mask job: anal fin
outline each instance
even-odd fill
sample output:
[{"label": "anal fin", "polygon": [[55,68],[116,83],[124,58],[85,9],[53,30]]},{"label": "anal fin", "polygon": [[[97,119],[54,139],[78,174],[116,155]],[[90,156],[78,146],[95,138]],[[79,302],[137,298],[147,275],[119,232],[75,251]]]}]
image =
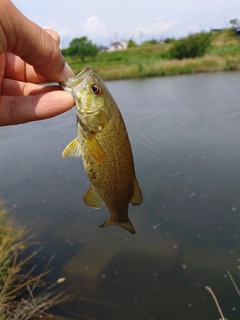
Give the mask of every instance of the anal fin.
[{"label": "anal fin", "polygon": [[90,186],[85,195],[83,198],[84,203],[89,206],[97,209],[101,208],[104,204],[103,200],[100,198],[92,184]]}]

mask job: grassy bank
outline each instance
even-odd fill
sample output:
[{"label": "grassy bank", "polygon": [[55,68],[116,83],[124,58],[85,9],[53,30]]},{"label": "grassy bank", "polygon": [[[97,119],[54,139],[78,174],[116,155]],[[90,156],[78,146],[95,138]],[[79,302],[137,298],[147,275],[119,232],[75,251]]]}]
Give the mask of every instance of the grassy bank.
[{"label": "grassy bank", "polygon": [[[30,260],[39,252],[35,252],[27,257],[23,252],[32,244],[32,237],[27,236],[26,229],[17,227],[3,208],[3,204],[0,199],[0,320],[20,320],[49,319],[50,316],[45,313],[48,309],[57,304],[69,300],[69,298],[66,294],[57,292],[54,288],[56,287],[57,283],[45,288],[45,284],[43,278],[49,271],[44,271],[40,274],[36,276],[32,276],[34,268],[29,267]],[[37,288],[42,287],[42,293],[35,294]],[[57,320],[57,318],[50,318]]]},{"label": "grassy bank", "polygon": [[64,57],[70,65],[76,74],[82,70],[84,66],[88,64],[105,80],[111,80],[137,78],[186,74],[202,72],[228,71],[233,70],[240,70],[240,41],[236,38],[231,30],[225,30],[211,35],[211,44],[203,57],[191,59],[173,60],[170,57],[170,50],[174,42],[144,46],[140,46],[122,51],[99,53],[96,58],[87,58],[83,64],[79,57]]}]

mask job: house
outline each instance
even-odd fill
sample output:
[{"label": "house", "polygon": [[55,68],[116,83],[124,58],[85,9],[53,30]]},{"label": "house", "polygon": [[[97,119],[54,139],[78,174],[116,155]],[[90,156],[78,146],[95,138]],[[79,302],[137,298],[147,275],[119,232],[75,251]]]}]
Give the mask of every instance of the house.
[{"label": "house", "polygon": [[213,33],[218,33],[226,29],[218,28],[214,28],[209,31]]},{"label": "house", "polygon": [[123,50],[126,50],[127,49],[127,45],[128,45],[126,41],[120,41],[118,42],[111,42],[110,47],[108,50],[108,52]]},{"label": "house", "polygon": [[239,26],[235,28],[234,27],[234,32],[236,36],[236,37],[240,38],[240,26]]},{"label": "house", "polygon": [[[234,33],[237,38],[240,38],[240,25],[237,25],[231,28],[232,29]],[[225,29],[211,29],[211,32],[216,33],[220,32],[224,30],[227,30]]]},{"label": "house", "polygon": [[110,49],[108,47],[102,45],[98,46],[99,53],[100,52],[106,52]]}]

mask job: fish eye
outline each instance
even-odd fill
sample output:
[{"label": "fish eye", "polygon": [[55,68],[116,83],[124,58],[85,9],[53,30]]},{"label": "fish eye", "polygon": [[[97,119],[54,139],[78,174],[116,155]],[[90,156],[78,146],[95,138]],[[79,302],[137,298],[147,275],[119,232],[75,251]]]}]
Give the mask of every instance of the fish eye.
[{"label": "fish eye", "polygon": [[92,84],[91,87],[92,94],[93,92],[96,96],[97,95],[101,92],[101,88],[97,85],[96,84]]}]

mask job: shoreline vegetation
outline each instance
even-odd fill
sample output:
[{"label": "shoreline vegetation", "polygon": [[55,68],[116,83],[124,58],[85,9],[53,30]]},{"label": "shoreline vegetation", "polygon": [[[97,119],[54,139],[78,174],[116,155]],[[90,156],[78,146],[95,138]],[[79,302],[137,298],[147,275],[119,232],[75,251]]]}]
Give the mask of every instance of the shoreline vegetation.
[{"label": "shoreline vegetation", "polygon": [[[167,39],[163,42],[157,44],[155,40],[146,42],[139,46],[136,45],[125,50],[98,53],[97,57],[84,57],[84,63],[79,55],[69,56],[66,48],[63,52],[66,60],[76,75],[88,64],[105,80],[112,80],[129,79],[162,76],[167,76],[205,72],[215,72],[236,70],[240,70],[240,40],[235,35],[233,29],[227,29],[218,32],[210,33],[203,33],[191,35],[181,40]],[[176,54],[176,50],[179,52],[189,46],[192,51],[200,44],[199,51],[194,58],[172,58],[175,56],[180,57]],[[204,46],[204,50],[200,51],[202,46]],[[192,56],[189,53],[185,56]]]},{"label": "shoreline vegetation", "polygon": [[[43,279],[49,273],[48,266],[39,275],[33,275],[35,267],[31,265],[31,260],[41,251],[41,247],[36,251],[29,255],[24,252],[32,245],[37,245],[33,241],[33,236],[29,236],[26,228],[17,225],[3,207],[4,203],[0,198],[0,320],[33,320],[41,318],[43,320],[63,320],[63,318],[59,318],[46,313],[47,310],[56,305],[71,300],[70,296],[56,288],[64,279],[59,279],[50,286],[45,283]],[[41,288],[40,294],[38,289]]]}]

